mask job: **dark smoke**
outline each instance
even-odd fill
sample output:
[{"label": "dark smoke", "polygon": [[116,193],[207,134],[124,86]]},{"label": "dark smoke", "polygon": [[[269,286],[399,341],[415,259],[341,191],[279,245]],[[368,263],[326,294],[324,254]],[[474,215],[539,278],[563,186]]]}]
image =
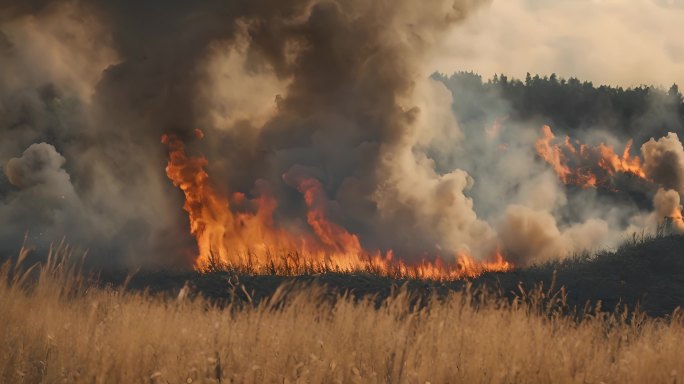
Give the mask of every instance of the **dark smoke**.
[{"label": "dark smoke", "polygon": [[[0,108],[1,162],[6,179],[0,181],[3,239],[0,253],[6,256],[15,251],[26,230],[31,244],[40,248],[61,237],[89,248],[102,264],[177,264],[193,251],[179,193],[164,177],[165,152],[158,139],[168,131],[190,141],[194,128],[203,128],[208,138],[194,146],[211,160],[211,174],[225,190],[255,192],[255,181],[262,178],[280,199],[279,220],[284,224],[302,219],[301,195],[280,178],[293,164],[316,168],[328,196],[346,212],[340,224],[359,233],[369,247],[394,247],[410,254],[463,247],[487,231],[487,225],[478,222],[462,192],[471,183],[462,171],[440,177],[414,150],[421,111],[413,99],[417,79],[421,79],[421,59],[446,28],[468,16],[481,0],[436,1],[428,6],[409,1],[264,1],[238,2],[34,1],[0,8]],[[452,219],[442,217],[445,209],[459,215],[465,206],[466,216],[457,220],[458,228],[454,233]],[[446,232],[455,236],[444,245]]]}]

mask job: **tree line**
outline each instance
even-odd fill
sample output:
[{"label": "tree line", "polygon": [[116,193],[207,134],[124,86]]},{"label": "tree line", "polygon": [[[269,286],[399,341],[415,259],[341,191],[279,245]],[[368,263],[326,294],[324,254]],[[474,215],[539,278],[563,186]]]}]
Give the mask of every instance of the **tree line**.
[{"label": "tree line", "polygon": [[673,84],[669,89],[645,85],[627,88],[602,85],[597,86],[589,81],[581,81],[574,77],[566,79],[553,74],[545,76],[527,74],[524,80],[509,77],[502,74],[484,81],[481,75],[471,72],[457,72],[449,76],[437,72],[433,78],[444,83],[453,95],[453,107],[462,123],[471,123],[495,114],[518,121],[534,121],[551,125],[556,129],[571,134],[574,130],[607,129],[618,134],[641,139],[671,131],[680,134],[684,133],[684,98],[677,85]]}]

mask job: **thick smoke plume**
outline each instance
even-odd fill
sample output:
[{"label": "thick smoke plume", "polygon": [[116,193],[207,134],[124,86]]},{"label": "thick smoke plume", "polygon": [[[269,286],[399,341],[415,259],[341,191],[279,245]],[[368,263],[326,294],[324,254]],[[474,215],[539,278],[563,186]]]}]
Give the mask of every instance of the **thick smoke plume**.
[{"label": "thick smoke plume", "polygon": [[[388,251],[409,262],[439,255],[449,261],[461,253],[484,259],[500,249],[519,265],[545,260],[587,248],[614,244],[628,227],[647,223],[651,213],[630,206],[604,205],[597,193],[567,194],[550,169],[534,153],[533,146],[539,127],[530,128],[525,122],[496,123],[479,130],[462,130],[450,104],[460,102],[442,83],[428,76],[435,52],[449,32],[488,2],[475,0],[396,1],[268,0],[242,2],[206,1],[133,2],[128,1],[54,1],[0,8],[0,164],[4,178],[0,178],[0,255],[11,255],[27,231],[30,243],[40,248],[62,237],[89,249],[98,262],[107,265],[189,266],[196,251],[183,209],[183,196],[166,177],[167,148],[159,142],[164,133],[191,154],[206,156],[205,168],[217,193],[231,197],[231,209],[255,213],[254,201],[269,201],[269,224],[289,233],[313,236],[328,246]],[[645,169],[663,187],[682,192],[681,166],[671,163],[683,153],[670,136],[644,145]],[[655,201],[658,211],[679,206],[671,192]],[[503,118],[510,107],[499,100],[491,114]],[[339,236],[348,240],[343,247],[334,241]]]},{"label": "thick smoke plume", "polygon": [[[466,245],[483,231],[462,192],[470,182],[463,172],[440,176],[415,146],[432,134],[418,125],[426,119],[413,97],[422,69],[419,64],[439,36],[478,6],[476,1],[436,1],[428,7],[414,2],[261,1],[238,3],[208,1],[193,4],[177,1],[159,3],[62,1],[2,8],[2,161],[6,179],[2,187],[4,220],[20,216],[24,220],[3,222],[5,241],[9,253],[19,233],[29,232],[31,241],[41,246],[55,239],[60,232],[100,252],[104,261],[150,263],[159,262],[161,257],[178,259],[193,246],[189,235],[177,241],[185,226],[181,198],[164,176],[164,147],[159,144],[161,133],[173,133],[189,141],[195,128],[201,127],[208,138],[195,147],[207,156],[220,189],[255,193],[255,181],[261,178],[280,199],[278,218],[284,226],[301,226],[302,201],[298,193],[279,177],[294,165],[309,167],[329,197],[341,207],[340,224],[364,235],[370,246],[406,249],[417,255],[445,246],[447,251]],[[32,196],[43,191],[64,192],[66,202],[49,201],[51,209],[32,203]],[[450,225],[464,208],[466,214],[455,231]],[[443,244],[448,233],[463,238]],[[443,112],[452,127],[453,118]]]}]

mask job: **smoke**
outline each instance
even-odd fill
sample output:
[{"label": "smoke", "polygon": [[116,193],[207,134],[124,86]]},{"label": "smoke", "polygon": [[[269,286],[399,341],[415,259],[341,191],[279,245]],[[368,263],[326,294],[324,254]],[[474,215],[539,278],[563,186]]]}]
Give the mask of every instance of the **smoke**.
[{"label": "smoke", "polygon": [[[501,245],[518,264],[547,260],[550,255],[567,255],[601,247],[613,247],[636,231],[656,231],[664,216],[655,219],[654,198],[659,187],[676,188],[679,182],[679,141],[674,131],[681,130],[681,95],[674,86],[669,92],[648,88],[628,90],[593,85],[554,77],[531,77],[525,81],[501,77],[497,80],[485,82],[477,74],[460,72],[448,77],[439,73],[432,76],[446,85],[453,95],[453,105],[464,138],[447,153],[433,153],[437,169],[464,169],[475,181],[468,195],[473,197],[475,211],[480,218],[495,225]],[[585,232],[601,236],[570,236],[580,228],[594,228]],[[654,137],[648,142],[642,136],[647,134]],[[640,153],[634,149],[645,143]],[[666,216],[676,216],[674,209]],[[631,145],[634,131],[637,136]]]},{"label": "smoke", "polygon": [[[454,224],[469,243],[480,229],[469,199],[461,193],[471,183],[463,172],[439,176],[420,149],[430,144],[427,126],[432,120],[430,98],[416,102],[414,90],[427,88],[421,66],[429,50],[449,27],[464,20],[480,1],[437,1],[428,8],[413,2],[262,1],[236,4],[208,1],[196,5],[178,1],[140,6],[133,2],[92,2],[62,1],[1,9],[2,55],[3,167],[8,180],[2,187],[3,209],[25,213],[23,222],[3,222],[3,227],[29,232],[35,245],[46,245],[36,237],[48,226],[57,240],[60,233],[92,249],[108,263],[178,263],[193,240],[177,235],[183,232],[182,198],[163,175],[164,153],[158,137],[169,131],[189,140],[195,127],[204,129],[209,139],[192,146],[207,155],[220,190],[258,193],[255,181],[260,178],[279,198],[281,206],[278,217],[284,226],[296,224],[304,208],[298,190],[284,183],[280,175],[295,165],[316,168],[322,193],[346,213],[339,224],[363,235],[370,246],[429,253],[438,247],[450,252],[463,246],[462,240],[445,242]],[[56,201],[56,207],[27,207],[37,192],[62,193],[70,203]],[[455,129],[447,103],[439,114],[448,121],[439,129]],[[428,89],[423,95],[445,98],[446,91]],[[37,154],[31,143],[51,145]],[[52,159],[30,167],[35,158]],[[401,230],[394,233],[382,225],[391,224]],[[417,240],[397,244],[397,239],[409,237]],[[416,227],[404,225],[414,220]]]},{"label": "smoke", "polygon": [[[454,96],[443,83],[428,76],[449,33],[490,2],[474,0],[435,0],[428,6],[416,1],[265,0],[245,2],[201,1],[132,2],[82,1],[33,2],[31,6],[0,8],[0,161],[5,179],[0,178],[0,224],[3,228],[0,255],[9,255],[28,230],[30,243],[40,248],[62,237],[90,249],[98,262],[107,265],[188,266],[195,251],[183,207],[183,196],[164,175],[167,153],[159,141],[165,132],[186,142],[189,153],[205,155],[214,189],[227,196],[244,193],[245,201],[272,200],[273,225],[291,233],[307,232],[328,246],[349,253],[359,248],[388,251],[410,262],[437,255],[449,260],[464,252],[483,259],[501,247],[519,266],[615,242],[638,208],[605,202],[594,190],[569,193],[532,151],[539,127],[526,121],[504,121],[512,106],[497,96],[482,102],[489,107],[484,118],[465,119],[480,100]],[[671,157],[683,153],[667,138],[643,146],[648,173],[681,192],[679,173],[667,169]],[[458,121],[451,104],[473,104]],[[247,211],[256,209],[247,203],[233,207]],[[205,134],[201,141],[194,134],[199,127]]]},{"label": "smoke", "polygon": [[608,223],[600,219],[590,219],[582,223],[573,225],[564,229],[559,229],[556,220],[548,211],[536,210],[523,206],[513,205],[507,209],[499,227],[499,232],[503,247],[509,252],[509,258],[517,265],[548,261],[563,255],[568,256],[578,252],[591,251],[596,245],[605,242],[610,232]]},{"label": "smoke", "polygon": [[657,140],[652,138],[647,142],[642,145],[641,150],[644,160],[644,167],[648,176],[656,182],[666,188],[675,190],[680,193],[684,193],[684,148],[676,133],[668,133],[668,135]]},{"label": "smoke", "polygon": [[[654,198],[654,218],[656,223],[661,223],[664,218],[673,218],[673,214],[676,219],[677,213],[680,219],[676,222],[681,225],[681,214],[680,195],[676,191],[663,189],[659,189]],[[681,226],[678,227],[681,231]]]},{"label": "smoke", "polygon": [[24,152],[20,158],[13,158],[8,161],[5,171],[10,183],[18,188],[23,189],[34,187],[47,186],[49,192],[55,192],[58,194],[73,189],[69,180],[69,176],[62,168],[65,162],[65,158],[59,154],[53,146],[45,143],[33,144],[27,149]]},{"label": "smoke", "polygon": [[682,206],[680,203],[681,198],[677,191],[667,190],[660,188],[653,199],[653,203],[655,210],[650,220],[657,226],[665,226],[664,230],[675,231],[680,233],[684,232],[684,221],[682,218]]},{"label": "smoke", "polygon": [[[437,2],[427,10],[411,2],[367,4],[366,3],[320,3],[313,5],[303,19],[283,27],[276,35],[291,36],[292,42],[280,41],[283,50],[294,49],[296,58],[271,63],[273,72],[288,80],[287,90],[276,99],[278,111],[262,127],[248,127],[238,123],[222,130],[226,138],[212,150],[223,151],[226,144],[236,151],[233,159],[222,165],[216,164],[210,173],[225,175],[226,184],[244,190],[250,188],[254,173],[259,171],[281,198],[289,203],[281,209],[282,221],[298,221],[301,216],[301,195],[291,188],[285,188],[279,177],[294,165],[309,167],[320,177],[325,193],[348,214],[338,220],[353,233],[360,233],[365,247],[396,250],[415,259],[438,250],[453,254],[467,243],[474,244],[471,226],[478,225],[470,200],[462,195],[469,182],[462,172],[443,176],[434,172],[432,164],[421,149],[433,139],[431,131],[440,128],[458,132],[448,103],[442,103],[442,114],[431,114],[430,97],[445,99],[449,94],[420,76],[425,71],[420,67],[432,41],[450,25],[462,19],[474,4],[466,2]],[[239,162],[250,162],[249,173],[234,169]],[[258,45],[261,31],[251,33],[251,42]],[[428,118],[441,120],[442,126],[428,126]],[[417,101],[418,93],[429,98]],[[266,68],[261,76],[268,76],[271,70]]]},{"label": "smoke", "polygon": [[2,236],[4,241],[14,241],[24,235],[22,225],[31,225],[36,232],[41,236],[59,240],[64,234],[58,232],[58,228],[67,228],[76,223],[81,219],[79,214],[80,202],[71,183],[69,174],[62,168],[66,159],[58,153],[54,146],[44,143],[37,143],[27,148],[20,157],[10,159],[4,170],[8,180],[18,190],[8,196],[5,204],[0,205],[0,212],[4,220],[13,225],[5,225]]}]

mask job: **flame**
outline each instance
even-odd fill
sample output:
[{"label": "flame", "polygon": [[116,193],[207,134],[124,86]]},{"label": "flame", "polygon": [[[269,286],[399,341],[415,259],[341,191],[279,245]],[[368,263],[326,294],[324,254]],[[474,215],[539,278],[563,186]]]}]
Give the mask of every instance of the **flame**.
[{"label": "flame", "polygon": [[632,157],[629,153],[633,142],[631,138],[627,143],[621,157],[614,152],[612,147],[601,143],[598,149],[601,155],[601,159],[599,161],[599,166],[611,174],[618,172],[627,173],[646,179],[646,174],[642,167],[641,159],[637,156]]},{"label": "flame", "polygon": [[[205,168],[209,164],[205,157],[188,157],[183,141],[173,135],[162,135],[162,142],[168,147],[169,155],[166,173],[169,178],[183,193],[185,198],[184,209],[188,214],[191,234],[196,238],[198,251],[195,261],[195,269],[199,271],[210,271],[216,269],[232,269],[251,274],[279,274],[292,275],[308,273],[338,272],[349,273],[364,271],[397,278],[412,278],[442,280],[452,280],[476,276],[489,271],[507,271],[513,269],[513,265],[506,261],[500,252],[496,252],[491,261],[478,261],[466,253],[456,255],[452,264],[437,258],[433,261],[425,260],[417,264],[411,264],[395,259],[393,251],[389,249],[384,255],[379,251],[368,251],[363,248],[358,236],[329,220],[327,211],[329,202],[320,181],[314,178],[283,176],[286,182],[294,187],[302,194],[307,207],[306,221],[312,231],[290,229],[287,231],[275,225],[273,215],[277,207],[276,199],[267,192],[262,192],[256,199],[249,199],[241,192],[233,192],[230,196],[222,194],[211,182]],[[195,130],[196,138],[204,137],[202,131]],[[251,209],[237,210],[238,206],[245,206]]]},{"label": "flame", "polygon": [[[542,132],[543,137],[537,140],[535,144],[535,148],[537,152],[548,164],[552,166],[554,171],[558,176],[562,182],[567,184],[572,172],[566,164],[566,158],[560,146],[551,142],[556,138],[549,125],[543,125]],[[566,138],[565,144],[571,148],[573,154],[575,153],[575,149],[569,142],[569,138]]]},{"label": "flame", "polygon": [[325,196],[321,184],[317,179],[311,178],[307,178],[302,180],[298,183],[297,188],[304,196],[305,201],[309,209],[307,216],[307,221],[312,228],[314,232],[323,243],[339,253],[350,254],[358,254],[362,252],[360,242],[357,236],[350,233],[338,225],[327,220],[323,207]]},{"label": "flame", "polygon": [[[567,135],[561,143],[557,143],[556,137],[548,125],[543,125],[542,130],[542,136],[534,143],[537,154],[551,166],[558,177],[565,184],[572,184],[587,188],[594,188],[598,186],[609,186],[611,177],[618,173],[629,174],[645,180],[649,180],[642,166],[642,159],[638,156],[631,156],[630,151],[633,144],[632,140],[628,141],[621,155],[616,154],[612,146],[602,143],[595,147],[591,147],[585,144],[577,142],[577,146],[573,144]],[[597,171],[603,174],[597,174]]]}]

